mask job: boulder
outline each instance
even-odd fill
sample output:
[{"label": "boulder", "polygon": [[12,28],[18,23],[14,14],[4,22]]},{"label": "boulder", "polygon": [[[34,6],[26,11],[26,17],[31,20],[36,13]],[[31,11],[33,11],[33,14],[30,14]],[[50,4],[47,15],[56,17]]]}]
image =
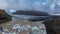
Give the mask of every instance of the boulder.
[{"label": "boulder", "polygon": [[10,15],[5,12],[5,10],[1,10],[0,8],[0,24],[3,23],[7,22],[12,20],[12,17]]}]

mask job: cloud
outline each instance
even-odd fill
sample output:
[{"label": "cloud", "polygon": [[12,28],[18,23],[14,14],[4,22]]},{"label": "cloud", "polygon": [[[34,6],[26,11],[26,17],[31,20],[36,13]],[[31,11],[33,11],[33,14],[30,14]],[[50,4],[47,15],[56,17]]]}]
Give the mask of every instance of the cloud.
[{"label": "cloud", "polygon": [[5,0],[0,0],[0,9],[6,9],[7,8],[7,4]]},{"label": "cloud", "polygon": [[[52,3],[55,3],[55,0],[48,0],[50,1],[46,0],[48,1],[44,0],[46,1],[42,0],[44,1],[40,0],[0,0],[0,9],[13,10],[31,10],[44,11],[48,11],[46,12],[51,11],[49,12],[50,14],[52,9],[53,11],[55,4]],[[60,6],[60,3],[58,3],[59,4]]]},{"label": "cloud", "polygon": [[60,0],[57,0],[56,3],[59,7],[60,5]]},{"label": "cloud", "polygon": [[[46,4],[47,6],[48,1],[45,1],[43,0],[44,1],[41,5],[42,0],[40,2],[40,0],[0,0],[0,8],[5,9],[10,9],[23,10],[33,10],[31,9],[36,10],[38,10],[44,7],[45,7]],[[45,2],[46,2],[46,3],[45,4]]]}]

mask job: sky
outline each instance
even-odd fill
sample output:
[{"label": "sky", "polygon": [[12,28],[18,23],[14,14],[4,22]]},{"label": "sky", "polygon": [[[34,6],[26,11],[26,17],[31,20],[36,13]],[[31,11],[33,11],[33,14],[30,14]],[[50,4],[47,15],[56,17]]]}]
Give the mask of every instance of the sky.
[{"label": "sky", "polygon": [[57,13],[55,12],[59,13],[60,11],[60,10],[57,9],[60,9],[60,0],[0,0],[0,9],[11,10],[32,10],[41,11],[45,11],[49,13]]}]

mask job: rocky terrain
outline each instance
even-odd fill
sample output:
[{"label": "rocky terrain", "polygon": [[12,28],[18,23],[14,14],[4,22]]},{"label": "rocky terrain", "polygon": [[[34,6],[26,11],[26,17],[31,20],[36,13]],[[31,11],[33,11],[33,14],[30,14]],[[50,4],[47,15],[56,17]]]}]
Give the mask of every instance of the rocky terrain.
[{"label": "rocky terrain", "polygon": [[5,12],[5,10],[1,10],[0,8],[0,23],[7,22],[12,20],[12,17]]}]

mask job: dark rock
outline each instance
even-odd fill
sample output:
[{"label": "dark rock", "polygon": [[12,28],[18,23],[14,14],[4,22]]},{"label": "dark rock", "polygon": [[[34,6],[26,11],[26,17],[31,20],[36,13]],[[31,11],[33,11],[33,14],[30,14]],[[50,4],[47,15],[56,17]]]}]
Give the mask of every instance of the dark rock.
[{"label": "dark rock", "polygon": [[0,31],[3,31],[3,27],[0,27]]},{"label": "dark rock", "polygon": [[0,24],[3,23],[8,22],[12,20],[12,17],[5,12],[5,10],[1,10],[0,8]]}]

